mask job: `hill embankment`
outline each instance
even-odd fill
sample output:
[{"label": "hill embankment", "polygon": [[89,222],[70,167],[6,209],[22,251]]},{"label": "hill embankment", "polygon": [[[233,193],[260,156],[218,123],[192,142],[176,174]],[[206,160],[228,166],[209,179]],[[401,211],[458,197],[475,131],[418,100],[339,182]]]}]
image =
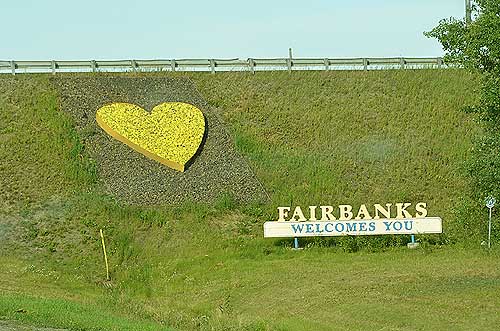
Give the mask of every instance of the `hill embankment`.
[{"label": "hill embankment", "polygon": [[[366,72],[303,72],[215,73],[148,73],[117,75],[72,74],[54,78],[43,75],[22,75],[0,79],[0,318],[49,327],[89,330],[256,330],[326,330],[390,329],[489,330],[500,323],[498,313],[500,282],[498,250],[486,252],[478,247],[485,234],[484,219],[470,213],[477,205],[466,169],[475,140],[483,134],[480,126],[460,108],[475,101],[478,78],[461,70],[393,70]],[[106,140],[92,123],[93,112],[104,102],[122,101],[135,102],[146,108],[175,97],[196,103],[224,129],[217,141],[208,134],[205,147],[215,148],[205,160],[202,152],[183,176],[202,175],[205,168],[213,178],[226,175],[209,167],[214,159],[220,168],[229,149],[235,161],[244,163],[242,177],[226,179],[231,188],[239,178],[249,178],[246,183],[232,191],[217,185],[217,196],[174,203],[149,199],[179,188],[165,184],[158,190],[146,191],[176,175],[137,155],[120,144]],[[291,251],[292,240],[263,239],[262,223],[277,217],[276,206],[394,203],[401,202],[427,202],[430,216],[442,216],[444,224],[443,236],[416,236],[422,245],[416,250],[405,249],[410,236],[356,237],[302,240],[303,251]],[[106,281],[99,230],[103,228],[110,262],[111,281]],[[136,172],[112,171],[111,163],[132,158]],[[269,196],[264,201],[240,199],[237,192],[253,198],[263,193],[261,184]],[[199,189],[189,177],[181,190]],[[123,198],[142,188],[148,196]],[[85,91],[84,83],[91,81],[93,87]],[[127,192],[121,198],[115,187]],[[158,172],[148,181],[150,171]]]}]

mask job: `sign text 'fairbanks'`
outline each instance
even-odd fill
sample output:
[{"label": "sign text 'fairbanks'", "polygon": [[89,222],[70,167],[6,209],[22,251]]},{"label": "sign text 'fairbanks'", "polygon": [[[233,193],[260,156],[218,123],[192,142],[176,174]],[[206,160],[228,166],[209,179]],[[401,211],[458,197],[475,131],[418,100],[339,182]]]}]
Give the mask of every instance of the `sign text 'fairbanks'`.
[{"label": "sign text 'fairbanks'", "polygon": [[339,205],[335,208],[331,206],[309,206],[306,210],[297,205],[293,210],[289,207],[278,207],[278,221],[264,223],[264,237],[294,237],[319,236],[366,235],[397,234],[442,233],[442,222],[440,217],[427,217],[427,203],[420,202],[414,205],[410,203],[376,204],[369,206],[364,204],[355,210],[351,205]]}]

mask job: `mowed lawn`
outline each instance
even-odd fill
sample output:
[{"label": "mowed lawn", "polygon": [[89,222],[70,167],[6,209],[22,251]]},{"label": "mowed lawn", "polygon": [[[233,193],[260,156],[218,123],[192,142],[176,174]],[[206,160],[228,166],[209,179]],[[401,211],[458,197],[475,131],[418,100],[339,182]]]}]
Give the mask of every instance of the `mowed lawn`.
[{"label": "mowed lawn", "polygon": [[[133,292],[125,283],[121,291],[83,282],[74,276],[61,276],[59,272],[21,264],[8,264],[10,271],[2,267],[0,285],[2,296],[0,303],[0,316],[35,324],[90,329],[95,326],[115,330],[164,329],[159,321],[183,330],[195,329],[208,330],[362,330],[496,330],[500,322],[498,311],[500,304],[500,257],[497,251],[491,254],[478,250],[447,249],[431,251],[398,249],[393,251],[373,253],[343,253],[325,249],[310,249],[296,252],[288,250],[256,258],[246,258],[233,255],[214,255],[177,259],[166,259],[149,268],[154,277],[148,281],[148,294]],[[128,321],[138,314],[143,318],[142,322]],[[152,318],[156,323],[143,321]]]}]

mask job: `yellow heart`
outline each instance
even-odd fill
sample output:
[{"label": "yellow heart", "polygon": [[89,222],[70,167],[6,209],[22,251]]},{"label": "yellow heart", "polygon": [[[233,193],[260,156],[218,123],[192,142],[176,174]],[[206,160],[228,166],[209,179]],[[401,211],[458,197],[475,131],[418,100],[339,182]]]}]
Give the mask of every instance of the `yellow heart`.
[{"label": "yellow heart", "polygon": [[96,112],[96,121],[103,130],[113,137],[148,157],[179,171],[184,172],[186,164],[196,153],[202,141],[205,130],[205,122],[203,114],[200,109],[190,104],[179,102],[168,102],[155,106],[150,113],[136,105],[128,103],[115,103],[103,106]]}]

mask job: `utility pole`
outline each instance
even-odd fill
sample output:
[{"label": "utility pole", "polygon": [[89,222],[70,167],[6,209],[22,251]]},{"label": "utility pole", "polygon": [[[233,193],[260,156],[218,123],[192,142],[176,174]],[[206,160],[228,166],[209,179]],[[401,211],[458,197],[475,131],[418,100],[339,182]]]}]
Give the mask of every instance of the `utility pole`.
[{"label": "utility pole", "polygon": [[472,12],[471,4],[471,0],[465,0],[465,20],[467,25],[469,25],[472,21],[472,16],[471,12]]}]

